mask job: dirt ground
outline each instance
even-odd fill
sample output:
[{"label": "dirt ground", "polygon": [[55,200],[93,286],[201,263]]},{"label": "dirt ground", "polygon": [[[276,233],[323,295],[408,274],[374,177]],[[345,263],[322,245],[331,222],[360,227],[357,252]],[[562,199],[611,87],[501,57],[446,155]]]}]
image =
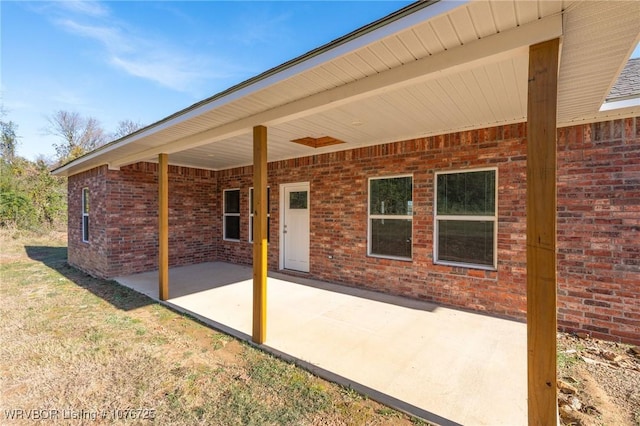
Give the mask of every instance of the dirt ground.
[{"label": "dirt ground", "polygon": [[563,425],[587,426],[606,425],[625,425],[640,426],[640,348],[628,345],[594,339],[584,335],[580,336],[563,333],[558,333],[558,359],[559,411]]}]

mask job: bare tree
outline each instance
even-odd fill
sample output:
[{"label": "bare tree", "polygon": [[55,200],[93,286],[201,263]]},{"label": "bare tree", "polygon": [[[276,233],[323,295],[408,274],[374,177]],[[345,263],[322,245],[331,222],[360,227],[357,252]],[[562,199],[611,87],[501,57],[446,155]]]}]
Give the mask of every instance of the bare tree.
[{"label": "bare tree", "polygon": [[118,126],[116,130],[112,135],[112,139],[119,139],[132,133],[144,127],[140,122],[135,122],[128,119],[126,120],[119,121]]},{"label": "bare tree", "polygon": [[9,163],[12,163],[15,157],[15,153],[18,142],[18,137],[16,133],[17,125],[12,121],[6,121],[5,118],[7,114],[7,111],[4,107],[4,105],[0,105],[0,156]]},{"label": "bare tree", "polygon": [[16,134],[16,126],[14,122],[10,121],[5,121],[3,118],[0,122],[0,130],[1,134],[0,149],[0,154],[3,159],[9,163],[12,163],[15,157],[15,152],[18,141],[18,138]]},{"label": "bare tree", "polygon": [[49,119],[50,126],[47,133],[63,138],[63,142],[59,144],[53,144],[60,162],[71,160],[80,156],[102,145],[107,141],[107,137],[98,120],[92,117],[82,117],[79,113],[60,110],[53,114]]}]

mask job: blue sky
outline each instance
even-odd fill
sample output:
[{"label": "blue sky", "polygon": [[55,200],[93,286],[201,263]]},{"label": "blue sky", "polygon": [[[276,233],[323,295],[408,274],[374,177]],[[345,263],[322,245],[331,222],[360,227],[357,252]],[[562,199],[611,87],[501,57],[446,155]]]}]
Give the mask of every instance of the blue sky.
[{"label": "blue sky", "polygon": [[129,119],[150,124],[192,104],[343,35],[407,5],[411,1],[299,2],[218,2],[125,1],[97,2],[60,1],[56,2],[1,1],[0,5],[1,21],[1,85],[2,103],[9,114],[4,118],[18,124],[19,143],[18,154],[32,160],[41,154],[51,157],[55,154],[52,144],[60,141],[53,136],[45,135],[49,117],[58,110],[75,111],[98,119],[106,131],[114,131],[119,120]]},{"label": "blue sky", "polygon": [[[107,132],[115,130],[118,121],[126,119],[151,124],[177,111],[356,29],[407,5],[411,1],[259,1],[201,1],[179,2],[167,1],[106,1],[52,1],[0,1],[1,41],[0,91],[7,118],[18,125],[19,144],[18,154],[34,160],[40,153],[50,158],[55,153],[52,144],[60,141],[53,136],[46,135],[47,117],[59,110],[76,111],[83,115],[97,118]],[[633,56],[640,56],[637,48]]]}]

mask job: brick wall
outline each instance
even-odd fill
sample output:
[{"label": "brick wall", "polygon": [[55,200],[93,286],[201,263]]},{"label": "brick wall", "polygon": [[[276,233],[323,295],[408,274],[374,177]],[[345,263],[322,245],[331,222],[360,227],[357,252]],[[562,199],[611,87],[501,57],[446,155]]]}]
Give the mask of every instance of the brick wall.
[{"label": "brick wall", "polygon": [[158,241],[157,237],[158,223],[158,191],[157,164],[140,163],[125,167],[118,171],[110,171],[108,183],[108,207],[109,226],[108,230],[109,240],[109,269],[104,273],[108,276],[124,275],[157,269],[158,261]]},{"label": "brick wall", "polygon": [[558,277],[559,295],[558,318],[560,327],[569,330],[583,330],[597,337],[632,342],[640,345],[640,117],[572,127],[558,130]]},{"label": "brick wall", "polygon": [[[139,163],[114,171],[103,167],[69,178],[69,263],[99,277],[110,277],[156,270],[158,263],[158,176],[157,163]],[[215,260],[216,239],[219,232],[219,224],[213,218],[213,213],[217,207],[215,198],[216,188],[215,172],[174,166],[169,166],[169,261],[171,266],[199,263]],[[81,207],[80,190],[89,183],[92,205],[91,219],[92,231],[89,244],[79,242],[81,229],[80,218]]]},{"label": "brick wall", "polygon": [[[107,166],[102,166],[68,178],[68,263],[94,276],[105,277],[108,269],[108,241],[107,237],[108,219],[106,215],[107,207]],[[86,243],[82,241],[82,194],[83,188],[89,188],[89,239]]]},{"label": "brick wall", "polygon": [[[269,261],[270,269],[278,269],[278,190],[281,183],[309,181],[311,193],[311,275],[320,279],[433,301],[439,303],[505,315],[519,319],[526,318],[526,137],[524,125],[514,125],[422,139],[271,163],[268,168],[272,210]],[[569,331],[583,330],[597,337],[640,343],[640,188],[640,118],[562,128],[558,132],[558,316],[560,328]],[[433,172],[488,166],[498,166],[499,204],[498,251],[498,270],[494,272],[437,265],[433,265]],[[367,178],[413,172],[414,194],[414,223],[413,262],[407,262],[367,257]],[[246,167],[222,172],[218,175],[219,189],[241,187],[244,202],[248,203],[248,187],[252,185],[252,168]],[[224,242],[218,254],[221,260],[251,264],[251,244]],[[248,218],[243,218],[242,229],[248,229]]]},{"label": "brick wall", "polygon": [[[524,124],[515,124],[269,163],[268,180],[271,204],[269,266],[273,271],[279,267],[279,184],[310,181],[311,236],[310,277],[521,319],[526,317],[526,130]],[[640,343],[640,118],[563,128],[558,130],[558,245],[559,327],[568,330],[583,330],[599,337]],[[157,166],[143,162],[115,172],[102,168],[69,178],[69,206],[70,262],[99,276],[110,276],[157,269]],[[170,171],[170,264],[175,265],[217,260],[251,265],[252,246],[249,240],[249,189],[252,185],[252,167],[212,172],[171,166]],[[490,167],[498,168],[498,267],[495,272],[433,264],[433,208],[434,172]],[[413,258],[411,262],[367,257],[367,206],[368,178],[412,173],[414,189]],[[80,244],[79,196],[82,185],[89,185],[98,193],[109,191],[108,220],[96,213],[91,244]],[[223,190],[240,188],[241,241],[222,241],[222,208]],[[98,232],[105,219],[108,223],[105,236]]]},{"label": "brick wall", "polygon": [[[526,144],[523,124],[518,124],[364,148],[270,163],[268,170],[268,183],[271,189],[271,230],[269,252],[270,269],[278,269],[279,219],[279,184],[310,181],[310,276],[324,280],[519,318],[525,317],[526,304],[524,283],[526,254],[524,250],[526,165],[525,160]],[[497,271],[486,271],[433,265],[433,207],[434,171],[470,169],[495,165],[499,170],[499,265]],[[413,243],[413,258],[412,262],[367,257],[367,210],[368,178],[413,173],[414,196]],[[249,188],[252,184],[252,167],[245,167],[219,172],[218,179],[220,201],[224,189],[241,188],[241,242],[223,241],[217,251],[220,260],[251,265],[251,244],[247,243]]]}]

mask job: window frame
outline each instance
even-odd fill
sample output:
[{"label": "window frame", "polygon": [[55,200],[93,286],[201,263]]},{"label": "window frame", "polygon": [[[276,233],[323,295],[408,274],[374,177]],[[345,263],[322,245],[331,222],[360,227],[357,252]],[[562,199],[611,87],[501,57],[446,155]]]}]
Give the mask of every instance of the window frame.
[{"label": "window frame", "polygon": [[[253,237],[253,222],[254,214],[252,210],[252,204],[254,187],[250,187],[249,190],[249,207],[248,205],[249,211],[249,234],[248,241],[252,244],[254,240]],[[270,243],[270,220],[271,216],[270,211],[270,186],[267,186],[267,231],[268,229],[267,236],[267,242]]]},{"label": "window frame", "polygon": [[[499,172],[497,167],[483,167],[485,168],[463,169],[451,170],[435,172],[434,176],[433,227],[434,225],[433,238],[433,264],[493,271],[497,270],[498,252],[498,185]],[[493,171],[495,174],[494,185],[494,215],[438,215],[438,176],[442,175],[479,172],[485,171]],[[439,259],[439,220],[467,222],[493,222],[493,260],[492,265],[487,265],[463,262],[458,262]]]},{"label": "window frame", "polygon": [[[413,217],[415,213],[415,208],[413,204],[414,196],[414,178],[413,174],[401,174],[397,175],[393,175],[374,177],[369,177],[367,183],[367,256],[375,258],[396,260],[408,262],[412,262],[414,253],[413,249],[414,235]],[[407,178],[411,178],[411,197],[412,205],[411,214],[405,215],[385,215],[371,214],[371,182],[375,180],[393,179],[400,178]],[[411,256],[409,257],[388,255],[372,253],[372,220],[376,219],[407,220],[411,220]]]},{"label": "window frame", "polygon": [[89,224],[90,220],[89,212],[90,206],[89,191],[89,187],[83,187],[81,193],[81,239],[83,243],[89,243],[90,233],[90,228]]},{"label": "window frame", "polygon": [[[226,241],[237,242],[241,241],[241,232],[240,234],[241,226],[240,219],[241,213],[241,206],[240,208],[241,200],[241,192],[240,188],[230,188],[223,190],[222,199],[223,221],[222,232],[223,230],[223,240]],[[237,213],[226,213],[226,192],[238,191],[238,202],[239,204]],[[238,225],[238,238],[228,238],[226,234],[226,227],[227,217],[238,217],[239,224]]]}]

